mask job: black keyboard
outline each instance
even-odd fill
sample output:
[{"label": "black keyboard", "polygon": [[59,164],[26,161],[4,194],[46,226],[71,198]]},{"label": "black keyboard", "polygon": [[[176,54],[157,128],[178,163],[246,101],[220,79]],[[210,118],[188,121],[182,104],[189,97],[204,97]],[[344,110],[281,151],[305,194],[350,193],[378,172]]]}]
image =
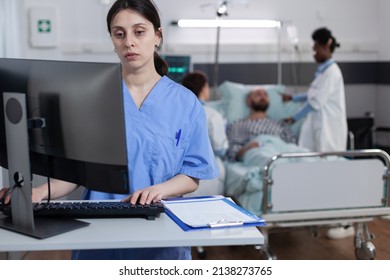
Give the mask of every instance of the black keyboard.
[{"label": "black keyboard", "polygon": [[[53,201],[49,203],[45,203],[45,202],[33,204],[34,217],[52,217],[75,218],[129,218],[142,217],[148,220],[153,220],[166,210],[161,202],[145,205],[137,204],[133,205],[127,202],[113,201]],[[3,206],[3,214],[10,216],[11,214],[11,207],[9,206]]]}]

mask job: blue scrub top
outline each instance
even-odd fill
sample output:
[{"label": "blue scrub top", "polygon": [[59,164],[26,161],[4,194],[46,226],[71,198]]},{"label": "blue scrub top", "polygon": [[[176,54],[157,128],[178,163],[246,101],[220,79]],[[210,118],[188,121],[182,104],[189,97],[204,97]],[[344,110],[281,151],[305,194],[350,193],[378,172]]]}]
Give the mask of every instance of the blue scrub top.
[{"label": "blue scrub top", "polygon": [[[130,193],[168,180],[178,174],[184,174],[197,179],[212,179],[218,177],[218,171],[208,135],[205,112],[197,97],[189,90],[165,76],[158,81],[138,110],[124,82],[123,88],[125,115]],[[122,259],[186,259],[191,258],[190,247],[181,248],[105,250],[80,251],[74,251],[73,258]],[[110,199],[121,199],[129,195],[103,193],[89,190],[85,193],[85,199],[95,200]]]},{"label": "blue scrub top", "polygon": [[[130,186],[130,193],[168,180],[178,174],[184,174],[199,179],[212,179],[218,177],[218,171],[208,134],[205,111],[197,98],[191,91],[168,78],[164,76],[158,82],[144,101],[139,110],[135,104],[124,82],[123,87],[125,120],[126,128],[128,167]],[[103,193],[94,191],[87,191],[85,199],[97,200],[104,199],[121,199],[129,195]]]}]

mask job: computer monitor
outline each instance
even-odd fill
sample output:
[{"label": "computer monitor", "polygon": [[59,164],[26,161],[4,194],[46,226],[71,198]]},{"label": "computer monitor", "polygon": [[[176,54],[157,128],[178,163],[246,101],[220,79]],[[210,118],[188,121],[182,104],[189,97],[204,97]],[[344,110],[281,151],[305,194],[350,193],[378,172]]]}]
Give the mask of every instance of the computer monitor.
[{"label": "computer monitor", "polygon": [[[0,131],[0,165],[5,168],[9,168],[9,162],[20,162],[21,157],[29,160],[30,175],[24,177],[27,181],[32,173],[71,182],[97,191],[127,194],[129,190],[122,84],[120,63],[102,63],[0,58]],[[29,182],[12,193],[12,217],[17,216],[30,216],[30,207],[28,198],[21,199],[28,204],[24,207],[19,201],[14,208],[14,195],[27,196],[20,189],[24,189],[31,193]],[[10,132],[7,127],[24,114],[19,112],[23,110],[23,98],[25,102],[27,127],[15,132]],[[7,151],[7,137],[13,134],[12,146],[18,145],[23,146],[21,133],[26,129],[28,145],[24,153],[22,147],[10,155]],[[10,186],[17,181],[18,165],[10,175]]]}]

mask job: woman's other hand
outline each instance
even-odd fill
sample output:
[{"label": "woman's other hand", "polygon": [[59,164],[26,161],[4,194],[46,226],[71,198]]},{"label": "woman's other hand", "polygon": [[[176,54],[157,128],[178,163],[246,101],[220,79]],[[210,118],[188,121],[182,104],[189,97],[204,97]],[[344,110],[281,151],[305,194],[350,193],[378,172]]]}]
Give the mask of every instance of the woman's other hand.
[{"label": "woman's other hand", "polygon": [[11,194],[7,194],[10,189],[11,188],[5,187],[0,190],[0,202],[1,200],[4,204],[8,204],[9,203],[11,198],[10,195]]}]

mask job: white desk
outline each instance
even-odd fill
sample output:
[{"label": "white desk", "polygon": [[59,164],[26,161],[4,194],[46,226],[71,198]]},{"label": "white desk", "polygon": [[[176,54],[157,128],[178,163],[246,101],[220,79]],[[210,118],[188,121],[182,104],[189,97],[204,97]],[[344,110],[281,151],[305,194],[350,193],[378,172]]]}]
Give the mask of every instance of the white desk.
[{"label": "white desk", "polygon": [[162,247],[189,246],[214,246],[237,245],[260,245],[264,244],[264,237],[256,227],[245,227],[225,229],[202,230],[192,231],[184,231],[165,214],[161,214],[161,216],[155,220],[149,221],[143,218],[119,219],[83,219],[83,221],[90,222],[89,226],[41,240],[2,229],[0,229],[0,252],[55,250],[88,249],[125,248]]}]

